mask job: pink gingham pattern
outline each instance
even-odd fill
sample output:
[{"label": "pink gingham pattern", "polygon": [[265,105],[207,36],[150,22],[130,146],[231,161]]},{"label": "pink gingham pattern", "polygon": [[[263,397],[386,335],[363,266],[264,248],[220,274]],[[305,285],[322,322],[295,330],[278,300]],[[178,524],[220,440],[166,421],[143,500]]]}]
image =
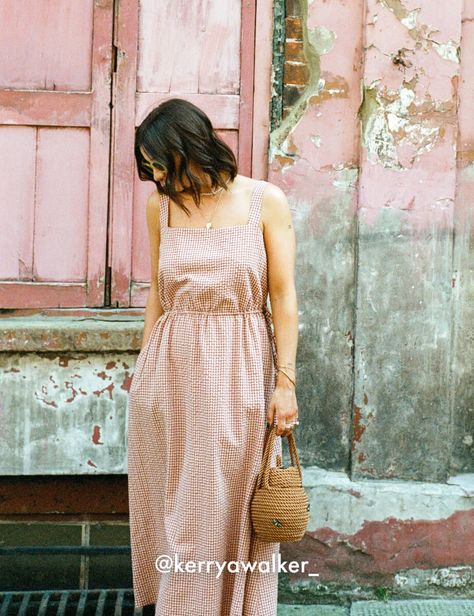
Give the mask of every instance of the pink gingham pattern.
[{"label": "pink gingham pattern", "polygon": [[[168,226],[168,197],[160,196],[161,239],[158,284],[163,313],[155,323],[148,341],[138,356],[129,394],[128,441],[128,485],[134,595],[137,608],[155,602],[157,616],[276,616],[278,572],[241,569],[235,572],[225,569],[218,577],[216,567],[207,572],[158,572],[154,559],[163,554],[181,561],[229,561],[248,562],[277,560],[280,544],[262,542],[255,537],[251,526],[250,502],[263,453],[266,413],[275,384],[277,351],[268,308],[267,261],[263,235],[259,225],[262,198],[267,182],[257,181],[252,194],[247,224],[227,227],[178,228]],[[278,436],[272,462],[281,451],[281,440]]]}]

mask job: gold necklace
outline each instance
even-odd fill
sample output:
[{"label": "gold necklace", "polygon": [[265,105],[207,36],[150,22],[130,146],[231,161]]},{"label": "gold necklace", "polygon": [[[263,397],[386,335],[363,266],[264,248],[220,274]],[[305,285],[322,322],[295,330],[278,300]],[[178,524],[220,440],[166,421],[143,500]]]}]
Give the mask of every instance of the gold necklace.
[{"label": "gold necklace", "polygon": [[[199,213],[206,222],[206,228],[209,229],[212,227],[212,220],[214,216],[220,201],[221,196],[224,189],[224,187],[219,187],[221,188],[217,190],[212,193],[213,194],[217,194],[215,193],[220,192],[218,200],[213,213],[210,219],[208,220],[206,219],[200,210],[200,207],[197,208],[199,212]],[[209,194],[207,193],[200,193],[203,194]]]},{"label": "gold necklace", "polygon": [[202,192],[199,194],[209,196],[211,195],[214,196],[216,194],[221,190],[222,190],[222,187],[219,187],[221,188],[208,192]]}]

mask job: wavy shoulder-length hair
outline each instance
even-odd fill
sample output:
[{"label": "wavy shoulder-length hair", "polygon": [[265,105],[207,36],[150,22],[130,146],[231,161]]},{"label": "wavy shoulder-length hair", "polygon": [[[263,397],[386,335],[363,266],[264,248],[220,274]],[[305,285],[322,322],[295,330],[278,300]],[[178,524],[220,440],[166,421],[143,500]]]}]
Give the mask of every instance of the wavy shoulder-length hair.
[{"label": "wavy shoulder-length hair", "polygon": [[[187,178],[189,185],[183,192],[190,194],[198,207],[203,186],[200,178],[193,173],[190,167],[191,162],[210,177],[213,190],[220,186],[226,189],[227,185],[220,173],[228,172],[230,182],[237,176],[237,163],[233,151],[216,133],[208,116],[198,107],[185,99],[172,98],[164,101],[150,112],[135,130],[135,144],[134,149],[139,178],[143,181],[153,181],[159,193],[167,195],[190,215],[189,211],[184,204],[179,191],[174,190],[176,179],[183,186],[183,178]],[[164,185],[154,180],[153,171],[142,154],[142,149],[155,167],[167,171]]]}]

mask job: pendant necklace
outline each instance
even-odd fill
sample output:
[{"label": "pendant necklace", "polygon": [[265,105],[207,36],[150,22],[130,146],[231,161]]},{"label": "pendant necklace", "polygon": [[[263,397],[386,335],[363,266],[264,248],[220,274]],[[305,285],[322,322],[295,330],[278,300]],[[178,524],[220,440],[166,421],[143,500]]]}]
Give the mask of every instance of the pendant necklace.
[{"label": "pendant necklace", "polygon": [[200,210],[200,207],[197,208],[199,212],[202,217],[206,222],[206,228],[209,229],[212,227],[212,220],[214,216],[220,201],[221,196],[224,189],[224,187],[220,187],[218,190],[205,193],[201,193],[201,195],[214,195],[218,193],[219,191],[219,196],[213,213],[210,219],[208,220],[206,219]]}]

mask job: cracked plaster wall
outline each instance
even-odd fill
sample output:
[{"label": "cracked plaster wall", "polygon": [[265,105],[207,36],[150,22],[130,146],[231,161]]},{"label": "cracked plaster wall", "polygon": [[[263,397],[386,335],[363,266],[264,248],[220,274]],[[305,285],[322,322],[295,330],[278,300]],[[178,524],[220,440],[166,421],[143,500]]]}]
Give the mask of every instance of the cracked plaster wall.
[{"label": "cracked plaster wall", "polygon": [[[291,4],[300,10],[306,82],[271,135],[269,180],[281,186],[287,193],[293,213],[298,242],[296,280],[299,300],[298,399],[304,428],[298,438],[304,463],[347,472],[353,477],[443,481],[452,474],[474,471],[474,408],[473,263],[473,157],[472,70],[474,2],[457,0],[448,4],[409,0],[316,0]],[[286,74],[297,74],[292,64]]]}]

